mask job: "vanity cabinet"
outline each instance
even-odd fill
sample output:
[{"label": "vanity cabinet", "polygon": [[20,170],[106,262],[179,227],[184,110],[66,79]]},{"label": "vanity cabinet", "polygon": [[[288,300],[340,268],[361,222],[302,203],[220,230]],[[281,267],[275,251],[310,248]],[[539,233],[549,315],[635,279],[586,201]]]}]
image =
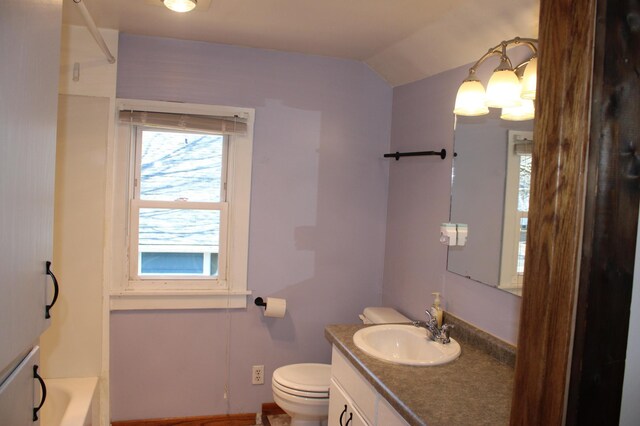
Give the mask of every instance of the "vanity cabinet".
[{"label": "vanity cabinet", "polygon": [[381,426],[383,425],[394,426],[403,426],[408,424],[399,414],[384,398],[380,397],[378,402],[377,419],[377,424]]},{"label": "vanity cabinet", "polygon": [[408,424],[355,368],[334,345],[332,351],[331,384],[330,393],[329,416],[328,422],[329,426],[358,426],[362,425],[371,426],[377,425],[382,426],[404,426]]},{"label": "vanity cabinet", "polygon": [[331,381],[330,390],[329,425],[350,426],[366,426],[372,423],[366,421],[360,412],[358,407],[336,381],[332,377]]}]

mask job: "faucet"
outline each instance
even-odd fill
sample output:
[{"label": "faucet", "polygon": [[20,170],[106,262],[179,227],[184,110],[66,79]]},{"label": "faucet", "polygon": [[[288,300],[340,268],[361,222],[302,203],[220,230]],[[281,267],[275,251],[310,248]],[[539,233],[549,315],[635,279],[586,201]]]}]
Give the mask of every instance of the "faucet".
[{"label": "faucet", "polygon": [[424,328],[428,331],[428,337],[432,340],[438,342],[442,344],[446,344],[450,342],[450,329],[454,327],[452,324],[444,324],[438,328],[437,321],[429,311],[428,309],[424,311],[427,316],[427,322],[417,320],[412,322],[413,326]]}]

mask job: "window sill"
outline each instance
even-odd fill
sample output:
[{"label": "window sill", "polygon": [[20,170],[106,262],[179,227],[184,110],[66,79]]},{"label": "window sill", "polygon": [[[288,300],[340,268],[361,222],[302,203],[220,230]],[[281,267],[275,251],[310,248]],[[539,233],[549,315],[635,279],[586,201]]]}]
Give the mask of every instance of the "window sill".
[{"label": "window sill", "polygon": [[252,294],[250,291],[240,291],[232,292],[217,290],[186,290],[164,291],[160,292],[152,291],[129,290],[110,294],[110,310],[114,311],[121,310],[184,309],[207,309],[246,308],[247,304],[247,296]]}]

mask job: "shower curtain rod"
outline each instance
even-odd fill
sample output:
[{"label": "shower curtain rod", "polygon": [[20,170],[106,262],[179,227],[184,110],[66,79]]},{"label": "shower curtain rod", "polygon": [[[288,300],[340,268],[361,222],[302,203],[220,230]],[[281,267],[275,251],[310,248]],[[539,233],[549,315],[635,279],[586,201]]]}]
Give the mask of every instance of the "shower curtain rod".
[{"label": "shower curtain rod", "polygon": [[111,64],[115,63],[116,59],[111,53],[89,12],[84,4],[83,0],[73,0],[78,7],[88,29],[92,35],[98,45],[103,52],[106,57],[107,61]]}]

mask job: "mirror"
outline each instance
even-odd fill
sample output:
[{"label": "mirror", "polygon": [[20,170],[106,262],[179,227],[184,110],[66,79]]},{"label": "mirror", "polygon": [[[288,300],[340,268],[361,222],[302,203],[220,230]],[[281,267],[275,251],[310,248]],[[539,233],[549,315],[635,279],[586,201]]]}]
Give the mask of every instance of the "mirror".
[{"label": "mirror", "polygon": [[451,223],[468,224],[468,237],[465,246],[449,246],[447,267],[449,271],[480,282],[521,296],[526,235],[534,120],[522,121],[506,121],[499,118],[500,111],[492,109],[490,114],[478,117],[456,117],[454,149],[450,219]]}]

